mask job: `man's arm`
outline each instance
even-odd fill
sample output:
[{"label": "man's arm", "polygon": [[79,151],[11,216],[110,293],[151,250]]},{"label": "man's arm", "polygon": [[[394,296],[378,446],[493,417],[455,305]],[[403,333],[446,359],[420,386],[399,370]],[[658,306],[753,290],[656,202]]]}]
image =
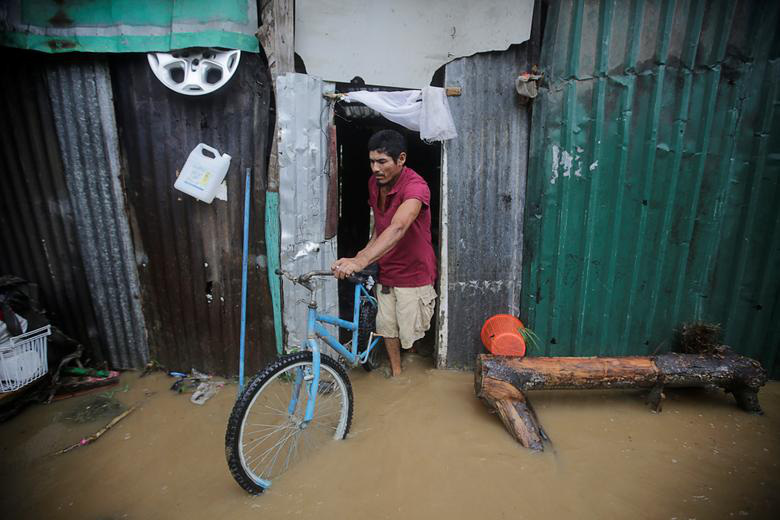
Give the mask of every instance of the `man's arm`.
[{"label": "man's arm", "polygon": [[343,258],[336,261],[332,266],[335,276],[340,279],[346,278],[355,272],[363,269],[380,258],[397,244],[417,217],[422,207],[422,202],[417,199],[408,199],[401,204],[395,214],[389,226],[376,238],[372,232],[372,237],[366,247],[353,258]]},{"label": "man's arm", "polygon": [[371,247],[376,241],[375,228],[375,224],[372,224],[370,235],[370,238],[368,242],[356,255],[356,257],[361,255],[365,251]]}]

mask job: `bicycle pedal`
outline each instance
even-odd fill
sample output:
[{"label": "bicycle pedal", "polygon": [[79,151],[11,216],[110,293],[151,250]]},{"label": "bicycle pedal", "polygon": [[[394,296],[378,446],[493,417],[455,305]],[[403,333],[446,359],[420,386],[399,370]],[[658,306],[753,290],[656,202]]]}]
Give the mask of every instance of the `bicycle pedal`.
[{"label": "bicycle pedal", "polygon": [[314,377],[314,375],[312,374],[306,374],[308,375],[304,375],[304,381],[311,381]]}]

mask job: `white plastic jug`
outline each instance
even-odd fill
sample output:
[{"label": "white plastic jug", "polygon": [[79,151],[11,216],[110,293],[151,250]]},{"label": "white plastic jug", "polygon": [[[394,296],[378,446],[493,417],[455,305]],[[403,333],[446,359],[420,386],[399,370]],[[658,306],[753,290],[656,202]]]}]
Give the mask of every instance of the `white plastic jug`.
[{"label": "white plastic jug", "polygon": [[220,155],[217,150],[203,143],[199,143],[189,155],[185,164],[173,187],[206,203],[212,202],[229,168],[231,156],[227,154]]}]

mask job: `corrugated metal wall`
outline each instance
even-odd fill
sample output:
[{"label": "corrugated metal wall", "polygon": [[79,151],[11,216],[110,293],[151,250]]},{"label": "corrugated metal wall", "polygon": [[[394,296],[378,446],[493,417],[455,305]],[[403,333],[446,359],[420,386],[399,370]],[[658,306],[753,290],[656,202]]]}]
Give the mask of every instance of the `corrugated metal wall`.
[{"label": "corrugated metal wall", "polygon": [[726,342],[747,355],[759,358],[777,377],[780,336],[780,258],[780,215],[776,202],[780,196],[780,120],[777,116],[780,69],[778,2],[748,2],[571,0],[551,3],[545,27],[541,61],[546,83],[533,107],[531,156],[526,207],[523,315],[545,343],[544,354],[608,355],[645,354],[670,349],[674,328],[685,321],[704,320],[723,324]]},{"label": "corrugated metal wall", "polygon": [[[328,188],[330,175],[338,173],[329,171],[327,130],[331,115],[322,93],[334,91],[334,85],[309,75],[289,73],[277,78],[277,112],[279,131],[281,262],[282,268],[296,275],[315,270],[328,270],[337,257],[337,237],[325,239]],[[282,284],[284,297],[283,316],[287,334],[285,346],[301,346],[306,338],[309,291],[284,279]],[[318,279],[320,289],[317,294],[318,311],[332,315],[338,315],[338,296],[336,280],[330,276]],[[331,333],[338,337],[336,326],[327,326]],[[332,350],[324,343],[320,346],[328,353]]]},{"label": "corrugated metal wall", "polygon": [[120,175],[119,147],[110,77],[107,64],[102,58],[90,55],[63,57],[50,63],[47,69],[47,82],[64,168],[65,178],[74,213],[78,241],[100,333],[101,344],[113,368],[141,368],[148,360],[149,355],[140,297],[140,288]]},{"label": "corrugated metal wall", "polygon": [[54,322],[67,334],[90,347],[97,356],[102,356],[101,337],[80,251],[74,211],[65,178],[46,80],[47,69],[56,61],[36,53],[3,49],[6,71],[14,72],[2,75],[0,86],[0,274],[16,275],[39,285],[41,302]]},{"label": "corrugated metal wall", "polygon": [[[171,369],[188,370],[192,368],[226,374],[237,374],[240,321],[243,196],[245,168],[253,170],[250,240],[249,303],[247,319],[247,370],[251,373],[276,355],[271,302],[267,284],[264,232],[264,209],[271,84],[267,64],[257,55],[243,52],[237,73],[226,86],[210,96],[184,97],[167,89],[153,76],[144,55],[111,56],[111,70],[120,140],[126,160],[124,175],[152,357]],[[228,202],[216,200],[209,206],[173,189],[176,174],[192,149],[201,141],[233,156],[227,178]]]},{"label": "corrugated metal wall", "polygon": [[459,136],[445,145],[442,172],[441,263],[440,282],[438,366],[456,368],[473,366],[475,355],[483,350],[479,335],[483,322],[495,313],[520,313],[521,267],[523,260],[522,233],[529,136],[529,106],[521,104],[514,85],[515,76],[528,69],[528,45],[522,44],[503,52],[484,53],[455,60],[446,66],[446,85],[462,87],[462,95],[448,100]]}]

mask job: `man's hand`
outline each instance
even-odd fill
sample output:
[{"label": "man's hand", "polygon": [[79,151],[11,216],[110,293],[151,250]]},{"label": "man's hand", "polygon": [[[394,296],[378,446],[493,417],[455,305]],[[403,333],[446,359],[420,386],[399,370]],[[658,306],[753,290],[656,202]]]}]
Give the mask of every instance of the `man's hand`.
[{"label": "man's hand", "polygon": [[367,266],[376,261],[397,244],[417,217],[422,207],[422,202],[417,199],[408,199],[401,204],[393,217],[389,226],[376,238],[372,229],[372,237],[366,247],[360,251],[356,257],[350,258],[342,258],[333,263],[331,267],[335,277],[339,279],[345,279],[355,272],[363,270]]},{"label": "man's hand", "polygon": [[354,258],[343,258],[339,259],[332,264],[331,269],[333,272],[335,277],[339,279],[344,279],[356,272],[363,270],[367,265],[356,257]]}]

